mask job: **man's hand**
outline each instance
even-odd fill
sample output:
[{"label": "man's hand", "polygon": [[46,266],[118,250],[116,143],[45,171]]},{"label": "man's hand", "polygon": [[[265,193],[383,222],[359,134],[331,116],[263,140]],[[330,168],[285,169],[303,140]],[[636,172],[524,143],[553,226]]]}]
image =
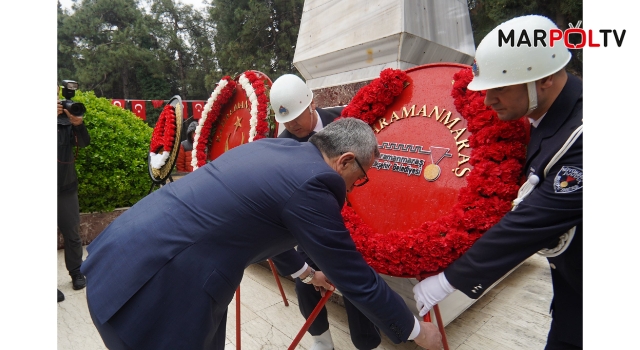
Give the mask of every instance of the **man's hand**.
[{"label": "man's hand", "polygon": [[58,101],[57,105],[58,115],[62,114],[64,112],[68,117],[72,125],[77,126],[83,123],[83,119],[82,117],[78,117],[72,114],[67,110],[62,108],[62,104]]},{"label": "man's hand", "polygon": [[317,291],[320,291],[322,297],[323,295],[323,298],[327,290],[331,290],[331,291],[335,290],[335,287],[327,280],[325,274],[320,271],[316,271],[314,276],[310,283],[314,285],[314,286]]},{"label": "man's hand", "polygon": [[424,316],[433,306],[437,304],[450,294],[455,291],[454,287],[449,284],[443,272],[442,272],[437,275],[429,277],[421,281],[413,287],[414,297],[418,311],[420,316]]},{"label": "man's hand", "polygon": [[414,339],[413,339],[416,344],[425,349],[430,350],[442,350],[443,348],[442,337],[439,331],[437,326],[432,323],[428,322],[420,322],[420,332],[418,336]]}]

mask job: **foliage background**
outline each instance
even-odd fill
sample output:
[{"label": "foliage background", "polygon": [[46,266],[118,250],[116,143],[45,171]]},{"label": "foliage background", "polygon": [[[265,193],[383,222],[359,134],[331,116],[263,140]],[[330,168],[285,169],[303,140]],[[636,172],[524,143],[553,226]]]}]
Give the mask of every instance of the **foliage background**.
[{"label": "foliage background", "polygon": [[119,207],[130,207],[146,195],[151,185],[147,162],[148,150],[153,129],[131,112],[112,105],[108,99],[96,97],[93,92],[87,92],[77,91],[73,101],[84,103],[87,110],[84,117],[84,122],[92,140],[87,147],[78,149],[78,156],[76,160],[76,165],[79,181],[79,203],[81,212],[107,212]]}]

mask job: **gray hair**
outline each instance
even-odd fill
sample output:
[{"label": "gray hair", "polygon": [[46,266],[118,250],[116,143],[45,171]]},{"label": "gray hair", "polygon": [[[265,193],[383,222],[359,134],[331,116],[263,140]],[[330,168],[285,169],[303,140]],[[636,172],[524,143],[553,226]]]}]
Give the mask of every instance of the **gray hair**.
[{"label": "gray hair", "polygon": [[313,144],[323,153],[330,158],[336,157],[346,152],[353,152],[358,160],[363,164],[368,164],[381,155],[378,149],[378,143],[372,128],[366,123],[361,120],[350,117],[337,119],[313,136],[307,141]]}]

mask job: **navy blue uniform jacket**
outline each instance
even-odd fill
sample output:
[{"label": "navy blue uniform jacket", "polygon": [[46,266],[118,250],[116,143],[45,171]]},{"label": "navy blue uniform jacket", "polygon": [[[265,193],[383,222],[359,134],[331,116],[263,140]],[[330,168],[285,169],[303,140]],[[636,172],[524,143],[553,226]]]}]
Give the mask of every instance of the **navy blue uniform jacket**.
[{"label": "navy blue uniform jacket", "polygon": [[556,186],[565,173],[563,169],[578,169],[581,175],[583,167],[582,135],[555,164],[544,178],[543,173],[546,166],[576,128],[582,125],[582,82],[570,74],[567,83],[538,126],[532,133],[528,147],[525,168],[526,174],[535,174],[540,178],[540,182],[530,195],[523,200],[515,210],[506,214],[501,221],[489,230],[464,254],[444,271],[446,277],[452,285],[471,298],[477,298],[491,285],[513,268],[539,250],[556,246],[561,235],[576,225],[575,236],[566,251],[554,258],[549,258],[554,294],[552,304],[553,318],[559,331],[558,339],[582,347],[583,297],[582,289],[583,245],[583,197],[582,180],[569,191],[558,191]]},{"label": "navy blue uniform jacket", "polygon": [[234,148],[180,180],[166,185],[141,200],[112,222],[87,248],[89,254],[81,268],[87,279],[87,301],[98,322],[108,322],[128,345],[136,349],[209,349],[217,326],[213,320],[227,309],[246,267],[300,245],[341,292],[396,343],[406,341],[414,326],[414,317],[403,301],[366,263],[356,248],[342,220],[341,211],[346,193],[346,186],[339,174],[327,165],[318,149],[312,143],[302,143],[288,139],[264,139]]}]

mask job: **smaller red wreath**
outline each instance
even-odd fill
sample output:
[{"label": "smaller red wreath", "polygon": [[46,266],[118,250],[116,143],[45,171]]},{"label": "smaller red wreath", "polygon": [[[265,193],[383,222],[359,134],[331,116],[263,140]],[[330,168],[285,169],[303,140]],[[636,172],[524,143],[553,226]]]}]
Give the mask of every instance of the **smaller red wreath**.
[{"label": "smaller red wreath", "polygon": [[174,107],[169,104],[167,104],[162,111],[156,124],[152,136],[150,146],[150,155],[152,168],[159,169],[164,165],[170,154],[175,142],[176,132],[176,119]]},{"label": "smaller red wreath", "polygon": [[165,151],[170,152],[173,146],[175,139],[175,132],[176,128],[175,123],[175,114],[173,106],[167,104],[162,111],[156,124],[153,132],[150,147],[150,152],[157,153],[162,149]]}]

